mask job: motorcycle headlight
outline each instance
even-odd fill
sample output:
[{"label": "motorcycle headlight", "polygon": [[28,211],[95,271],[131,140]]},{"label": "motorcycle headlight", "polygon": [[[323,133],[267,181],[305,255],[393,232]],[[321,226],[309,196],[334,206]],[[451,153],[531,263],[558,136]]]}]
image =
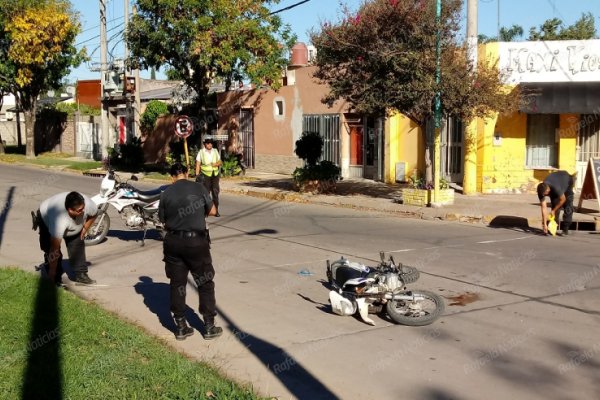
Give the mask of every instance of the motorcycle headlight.
[{"label": "motorcycle headlight", "polygon": [[99,192],[102,197],[106,197],[106,196],[110,190],[111,191],[115,186],[115,184],[114,180],[112,180],[104,178],[101,183],[100,188],[100,192]]}]

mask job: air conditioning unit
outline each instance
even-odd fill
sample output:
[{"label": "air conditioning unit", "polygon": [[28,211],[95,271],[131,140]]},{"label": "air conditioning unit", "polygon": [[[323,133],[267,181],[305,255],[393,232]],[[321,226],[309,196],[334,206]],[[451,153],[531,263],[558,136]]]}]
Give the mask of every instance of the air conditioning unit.
[{"label": "air conditioning unit", "polygon": [[6,120],[11,121],[12,121],[14,117],[14,113],[10,111],[7,111],[5,114],[5,116]]}]

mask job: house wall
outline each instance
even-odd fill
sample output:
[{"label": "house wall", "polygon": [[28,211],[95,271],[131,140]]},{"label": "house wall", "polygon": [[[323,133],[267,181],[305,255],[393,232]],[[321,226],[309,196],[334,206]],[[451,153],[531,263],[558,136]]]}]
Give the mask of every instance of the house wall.
[{"label": "house wall", "polygon": [[101,86],[99,78],[98,80],[79,80],[77,83],[76,98],[78,103],[88,105],[95,108],[101,108],[100,96],[101,90]]},{"label": "house wall", "polygon": [[[505,193],[530,190],[532,184],[531,180],[533,171],[525,169],[526,159],[526,152],[525,147],[527,131],[527,114],[517,113],[512,115],[495,115],[494,117],[478,121],[478,170],[477,191],[484,193]],[[494,143],[494,134],[500,135],[500,143]]]},{"label": "house wall", "polygon": [[[527,114],[518,112],[510,115],[501,115],[496,118],[478,121],[478,174],[477,189],[483,193],[517,193],[534,191],[537,183],[545,178],[554,169],[536,168],[526,168]],[[571,173],[575,172],[577,129],[579,115],[571,114],[561,114],[558,133],[558,169],[566,170]],[[499,133],[501,137],[501,144],[494,143],[494,133]]]},{"label": "house wall", "polygon": [[[16,117],[9,121],[0,121],[0,136],[5,144],[10,146],[18,144],[18,133],[17,126]],[[25,142],[25,122],[23,117],[20,118],[21,142],[24,146]]]},{"label": "house wall", "polygon": [[[300,137],[302,133],[302,119],[304,114],[341,114],[346,111],[347,107],[344,102],[338,101],[330,108],[320,101],[328,92],[328,87],[318,83],[312,76],[315,66],[294,69],[295,81],[294,85],[284,86],[277,91],[266,89],[255,89],[247,91],[231,91],[218,94],[219,122],[218,134],[228,134],[230,117],[239,115],[240,107],[254,110],[254,145],[256,165],[257,170],[281,173],[290,173],[303,162],[294,154],[295,143]],[[349,136],[347,130],[342,122],[340,128],[340,148],[342,152],[341,166],[348,165],[348,146]],[[277,115],[277,101],[283,102],[283,115]]]},{"label": "house wall", "polygon": [[[165,162],[166,158],[170,151],[169,143],[177,138],[174,132],[175,121],[177,120],[177,116],[169,114],[158,118],[154,130],[148,134],[143,134],[141,139],[143,144],[144,160],[147,163],[156,163]],[[195,161],[190,159],[190,167],[193,168]],[[188,143],[189,147],[194,144]]]},{"label": "house wall", "polygon": [[560,114],[559,130],[558,132],[559,140],[558,157],[559,169],[568,171],[573,174],[576,170],[576,156],[577,138],[579,126],[580,116],[579,114]]},{"label": "house wall", "polygon": [[[537,184],[555,169],[537,168],[528,168],[526,165],[527,113],[516,112],[509,115],[495,115],[487,119],[480,119],[476,121],[478,138],[477,147],[477,191],[483,193],[517,193],[534,191]],[[579,115],[563,113],[559,115],[558,144],[558,168],[572,173],[576,172],[576,151]],[[494,63],[499,61],[500,44],[494,43],[480,46],[479,57],[486,57],[489,62]],[[494,133],[499,133],[501,137],[501,143],[494,142]]]},{"label": "house wall", "polygon": [[[389,118],[389,151],[386,155],[385,181],[388,183],[393,183],[397,180],[402,181],[409,179],[414,173],[415,170],[421,171],[424,170],[424,149],[425,149],[422,130],[416,123],[402,114],[397,113]],[[405,162],[405,177],[396,177],[396,162]]]}]

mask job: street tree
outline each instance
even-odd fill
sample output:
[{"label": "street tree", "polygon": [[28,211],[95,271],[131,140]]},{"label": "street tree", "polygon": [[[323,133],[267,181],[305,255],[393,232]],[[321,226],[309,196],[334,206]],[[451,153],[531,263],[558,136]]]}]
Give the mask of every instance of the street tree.
[{"label": "street tree", "polygon": [[499,33],[499,37],[489,37],[483,34],[478,34],[478,43],[487,43],[500,41],[503,42],[508,42],[517,41],[523,37],[524,31],[520,25],[514,24],[509,28],[505,27],[501,27]]},{"label": "street tree", "polygon": [[583,40],[594,39],[598,37],[595,25],[594,17],[590,12],[584,14],[572,25],[565,27],[562,20],[557,18],[547,19],[539,28],[531,27],[528,40],[533,41],[571,40]]},{"label": "street tree", "polygon": [[[345,99],[357,112],[369,115],[390,115],[397,112],[404,114],[422,128],[422,132],[426,135],[425,123],[434,116],[434,101],[437,92],[441,92],[441,108],[444,116],[459,118],[467,123],[477,117],[487,117],[499,110],[511,110],[515,108],[516,91],[510,92],[504,89],[499,71],[486,60],[481,60],[476,70],[466,54],[466,48],[457,38],[462,0],[444,0],[440,24],[436,22],[435,2],[424,0],[407,1],[395,0],[373,0],[362,4],[357,13],[351,13],[347,7],[343,9],[343,18],[337,23],[323,22],[320,31],[311,33],[311,41],[318,49],[316,62],[317,68],[315,77],[328,84],[330,91],[322,101],[330,105],[338,99]],[[441,84],[436,84],[436,32],[438,32],[441,49]],[[430,149],[431,140],[425,137],[426,180],[430,183],[432,179]]]},{"label": "street tree", "polygon": [[216,77],[225,81],[227,90],[234,83],[247,79],[257,85],[267,85],[277,89],[280,85],[281,72],[287,61],[287,55],[295,40],[288,25],[284,26],[277,15],[272,15],[266,6],[280,1],[232,0],[138,0],[136,14],[129,25],[126,37],[132,56],[131,63],[143,69],[165,67],[169,72],[169,77],[181,79],[198,94],[196,100],[201,115],[205,111],[211,82]]},{"label": "street tree", "polygon": [[26,155],[30,158],[35,157],[35,144],[34,129],[37,107],[37,100],[40,94],[51,89],[58,89],[61,85],[64,77],[68,75],[70,68],[78,66],[85,58],[85,49],[77,50],[74,45],[74,41],[81,28],[76,15],[72,10],[70,2],[64,0],[7,0],[0,12],[4,27],[1,47],[7,68],[1,71],[6,74],[3,78],[14,92],[19,107],[25,113],[26,136]]}]

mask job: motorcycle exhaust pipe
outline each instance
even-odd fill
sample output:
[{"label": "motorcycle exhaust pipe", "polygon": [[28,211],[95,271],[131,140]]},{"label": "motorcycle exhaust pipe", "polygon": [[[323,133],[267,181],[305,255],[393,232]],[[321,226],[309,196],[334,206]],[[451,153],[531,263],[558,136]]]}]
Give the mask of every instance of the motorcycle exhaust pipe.
[{"label": "motorcycle exhaust pipe", "polygon": [[426,298],[421,295],[414,295],[410,292],[407,293],[399,294],[387,294],[383,297],[388,300],[397,300],[416,301],[422,301]]}]

